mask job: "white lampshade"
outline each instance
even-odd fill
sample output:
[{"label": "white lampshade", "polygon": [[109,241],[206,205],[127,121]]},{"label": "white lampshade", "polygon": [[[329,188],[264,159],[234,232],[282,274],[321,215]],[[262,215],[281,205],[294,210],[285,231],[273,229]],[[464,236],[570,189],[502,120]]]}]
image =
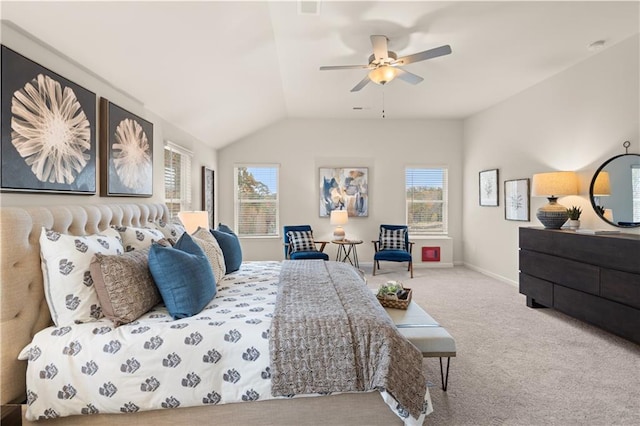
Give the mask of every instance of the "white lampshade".
[{"label": "white lampshade", "polygon": [[333,225],[343,225],[347,224],[348,220],[348,212],[345,210],[332,210],[330,216],[330,224]]},{"label": "white lampshade", "polygon": [[348,212],[345,210],[332,210],[330,217],[330,225],[337,225],[334,231],[333,236],[334,240],[341,240],[345,239],[345,232],[341,225],[347,224],[348,220]]},{"label": "white lampshade", "polygon": [[396,68],[391,66],[384,65],[374,69],[370,71],[368,75],[370,80],[377,84],[383,85],[393,80],[397,76],[398,72]]},{"label": "white lampshade", "polygon": [[555,172],[541,173],[533,175],[532,188],[532,196],[553,197],[568,195],[576,195],[578,192],[578,180],[575,172],[567,171],[562,171],[560,172]]},{"label": "white lampshade", "polygon": [[609,173],[605,171],[600,171],[597,176],[593,188],[593,196],[608,196],[611,194],[610,181]]},{"label": "white lampshade", "polygon": [[539,208],[536,213],[538,220],[543,224],[545,228],[554,229],[560,229],[567,220],[568,216],[567,209],[557,202],[557,197],[565,195],[576,195],[578,192],[578,180],[575,172],[551,172],[536,174],[533,176],[532,189],[532,196],[543,196],[548,198],[549,203]]},{"label": "white lampshade", "polygon": [[200,227],[207,229],[209,229],[208,211],[182,211],[177,214],[180,220],[184,226],[186,231],[190,234],[194,232]]}]

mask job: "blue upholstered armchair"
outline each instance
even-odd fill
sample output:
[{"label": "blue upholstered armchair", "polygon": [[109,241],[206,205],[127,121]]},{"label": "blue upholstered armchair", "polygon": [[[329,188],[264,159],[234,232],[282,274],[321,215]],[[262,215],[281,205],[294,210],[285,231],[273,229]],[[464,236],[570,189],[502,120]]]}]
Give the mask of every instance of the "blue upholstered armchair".
[{"label": "blue upholstered armchair", "polygon": [[379,239],[373,241],[375,252],[374,256],[373,275],[376,276],[376,268],[380,269],[379,261],[408,262],[408,268],[411,278],[413,278],[412,249],[414,243],[409,241],[408,228],[406,225],[383,225],[380,226]]},{"label": "blue upholstered armchair", "polygon": [[[296,225],[294,226],[284,226],[284,250],[286,259],[316,259],[329,260],[329,256],[323,251],[327,243],[326,241],[314,241],[312,231],[310,225]],[[320,247],[316,247],[319,243]]]}]

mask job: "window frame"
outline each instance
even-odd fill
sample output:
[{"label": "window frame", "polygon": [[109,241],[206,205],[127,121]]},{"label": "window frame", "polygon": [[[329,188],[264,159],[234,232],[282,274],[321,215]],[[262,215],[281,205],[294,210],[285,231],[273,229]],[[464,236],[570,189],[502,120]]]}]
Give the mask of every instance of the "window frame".
[{"label": "window frame", "polygon": [[[405,213],[405,221],[410,233],[412,237],[427,236],[448,236],[449,216],[448,217],[449,206],[449,167],[446,165],[438,164],[436,165],[406,165],[404,169],[404,175]],[[442,171],[443,177],[442,200],[413,200],[408,197],[408,190],[410,187],[407,183],[409,170],[437,170]],[[442,204],[442,229],[435,231],[424,231],[413,228],[409,220],[410,207],[411,203],[438,203]]]},{"label": "window frame", "polygon": [[[234,198],[234,232],[241,238],[263,239],[266,238],[280,238],[280,222],[279,218],[280,214],[280,184],[279,180],[280,172],[280,164],[274,163],[238,163],[233,166]],[[275,213],[274,217],[275,223],[274,233],[270,234],[248,234],[240,233],[240,207],[241,201],[239,198],[238,171],[243,168],[248,169],[274,169],[275,173],[275,177],[276,191],[274,200],[262,200],[250,199],[250,203],[273,203],[275,208]]]}]

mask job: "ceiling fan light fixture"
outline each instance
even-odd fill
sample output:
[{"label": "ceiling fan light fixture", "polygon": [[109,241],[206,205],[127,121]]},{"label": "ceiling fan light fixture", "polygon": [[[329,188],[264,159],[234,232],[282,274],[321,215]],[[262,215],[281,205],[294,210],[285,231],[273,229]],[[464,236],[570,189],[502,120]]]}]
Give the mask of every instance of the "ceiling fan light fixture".
[{"label": "ceiling fan light fixture", "polygon": [[376,68],[370,71],[368,75],[370,80],[377,84],[383,85],[391,81],[396,77],[398,73],[396,68],[388,65],[384,65]]}]

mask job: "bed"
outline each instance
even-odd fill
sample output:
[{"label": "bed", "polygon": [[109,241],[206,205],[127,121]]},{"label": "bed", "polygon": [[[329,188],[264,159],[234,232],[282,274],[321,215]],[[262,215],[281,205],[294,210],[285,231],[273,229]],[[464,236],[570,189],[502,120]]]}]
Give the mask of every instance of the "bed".
[{"label": "bed", "polygon": [[[389,402],[384,402],[385,392],[352,392],[338,393],[326,392],[325,396],[293,397],[282,390],[281,396],[255,397],[269,393],[269,347],[272,342],[263,335],[271,317],[269,309],[274,309],[279,276],[283,267],[281,262],[248,262],[237,272],[230,274],[218,284],[219,294],[192,322],[202,329],[189,328],[188,333],[181,329],[182,320],[173,321],[159,305],[136,322],[110,330],[121,334],[145,329],[148,322],[161,324],[167,333],[181,332],[178,338],[193,345],[218,323],[230,325],[234,317],[247,321],[250,312],[262,313],[260,318],[250,320],[258,323],[254,335],[245,335],[245,341],[253,343],[242,347],[238,355],[246,360],[257,360],[255,370],[265,379],[236,397],[247,402],[216,404],[221,392],[209,391],[210,401],[193,407],[191,403],[181,404],[163,397],[158,408],[137,409],[142,405],[136,401],[129,405],[116,404],[120,412],[132,411],[126,414],[108,414],[101,410],[99,414],[66,416],[32,423],[37,424],[110,424],[124,420],[132,424],[189,424],[199,422],[209,423],[214,417],[217,424],[316,424],[320,418],[323,424],[403,424],[401,418],[389,408]],[[51,316],[45,299],[40,258],[39,240],[42,227],[64,234],[79,235],[94,234],[112,225],[144,227],[149,221],[168,220],[167,207],[161,204],[107,204],[86,206],[7,208],[0,209],[1,283],[0,300],[2,304],[0,322],[1,356],[1,401],[4,415],[14,407],[21,408],[23,424],[29,424],[26,401],[32,402],[33,396],[28,394],[26,380],[27,361],[17,359],[20,353],[25,357],[35,358],[34,336],[65,334],[72,335],[82,328],[89,328],[96,334],[109,328],[109,320],[103,319],[95,323],[81,324],[68,330],[51,326]],[[220,379],[198,372],[185,370],[180,377],[185,388]],[[140,361],[128,354],[125,358],[113,363],[113,367],[124,371],[133,362],[132,371]],[[249,293],[258,300],[254,305],[233,299]],[[234,339],[231,325],[220,332],[222,339]],[[45,336],[39,342],[43,353],[50,343]],[[226,299],[230,306],[240,305],[237,312],[222,306]],[[429,413],[431,408],[426,391],[424,411]],[[151,344],[151,339],[139,338],[139,345]],[[36,369],[42,375],[46,369],[39,365]],[[56,386],[59,392],[66,393],[65,387]],[[211,358],[216,359],[216,353],[208,351]],[[296,300],[294,291],[286,293]],[[220,311],[228,316],[220,320]],[[297,271],[291,269],[290,274],[297,275]]]}]

